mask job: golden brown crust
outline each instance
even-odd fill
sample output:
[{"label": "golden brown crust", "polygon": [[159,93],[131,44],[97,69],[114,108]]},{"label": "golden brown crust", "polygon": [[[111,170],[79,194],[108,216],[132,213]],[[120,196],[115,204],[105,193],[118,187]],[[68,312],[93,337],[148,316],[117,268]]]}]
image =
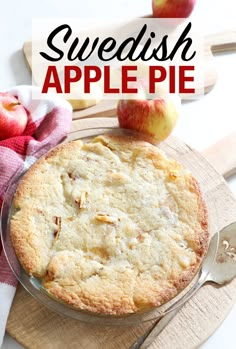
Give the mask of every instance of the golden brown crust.
[{"label": "golden brown crust", "polygon": [[54,296],[77,308],[102,314],[127,314],[158,306],[168,301],[188,285],[196,273],[209,244],[207,209],[196,179],[176,161],[169,159],[156,147],[134,137],[114,136],[99,136],[90,143],[74,142],[58,147],[41,159],[29,170],[20,183],[14,198],[14,206],[16,210],[11,219],[11,238],[17,255],[25,270],[34,276],[42,278],[45,289]]}]

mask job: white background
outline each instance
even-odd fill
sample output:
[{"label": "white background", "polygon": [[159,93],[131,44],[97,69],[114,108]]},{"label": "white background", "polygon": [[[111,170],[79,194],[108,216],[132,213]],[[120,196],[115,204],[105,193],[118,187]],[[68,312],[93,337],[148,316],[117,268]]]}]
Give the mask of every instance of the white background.
[{"label": "white background", "polygon": [[[151,0],[118,0],[114,1],[108,0],[67,0],[63,1],[57,0],[42,0],[38,1],[26,0],[11,0],[1,2],[0,21],[1,44],[0,65],[0,91],[16,84],[31,84],[31,76],[23,55],[22,48],[23,43],[31,37],[31,17],[104,17],[125,18],[145,15],[151,13]],[[215,63],[219,73],[219,79],[216,86],[208,95],[197,101],[184,104],[180,118],[174,134],[196,149],[201,151],[236,129],[236,110],[235,106],[236,96],[236,51],[235,53],[219,55],[215,58]],[[235,0],[218,1],[214,0],[198,0],[194,11],[193,16],[199,23],[199,27],[206,33],[211,33],[235,27],[236,5]],[[235,337],[236,304],[230,314],[213,336],[200,348],[204,349],[236,349]],[[23,348],[6,335],[2,349],[16,349]],[[234,177],[229,182],[230,187],[236,194],[236,178]],[[231,149],[236,154],[236,149]]]}]

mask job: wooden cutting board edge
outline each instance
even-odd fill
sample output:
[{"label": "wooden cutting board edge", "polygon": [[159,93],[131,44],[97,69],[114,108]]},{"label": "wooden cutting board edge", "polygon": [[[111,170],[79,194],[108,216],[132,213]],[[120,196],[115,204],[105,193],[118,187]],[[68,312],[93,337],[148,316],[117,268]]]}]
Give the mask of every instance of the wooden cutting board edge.
[{"label": "wooden cutting board edge", "polygon": [[[35,300],[20,286],[17,291],[9,317],[7,325],[7,332],[25,347],[31,349],[77,348],[86,349],[126,349],[133,343],[138,336],[145,332],[149,325],[145,324],[133,327],[130,329],[125,328],[121,329],[104,327],[99,326],[91,330],[91,326],[72,319],[65,318],[52,312],[41,305]],[[218,288],[208,285],[203,288],[184,306],[173,320],[168,325],[158,337],[150,349],[164,348],[163,349],[191,349],[199,347],[217,329],[228,314],[236,300],[236,279],[222,288]],[[225,209],[220,219],[220,225],[223,226],[236,220],[236,202],[225,181],[198,153],[185,145],[180,141],[170,137],[168,144],[168,150],[178,150],[182,159],[186,159],[186,161],[192,163],[192,170],[207,171],[208,175],[202,180],[208,182],[204,185],[210,186],[212,191],[218,191],[216,203],[224,202]],[[104,119],[81,120],[80,128],[84,126],[88,127],[89,125],[114,126],[118,125],[116,119]],[[76,138],[77,132],[71,134],[71,139]],[[47,335],[46,342],[44,333],[46,330]],[[72,336],[71,329],[74,329],[73,334],[73,341]],[[57,342],[52,342],[51,337]],[[60,339],[59,343],[56,338]],[[103,335],[101,339],[101,331]]]}]

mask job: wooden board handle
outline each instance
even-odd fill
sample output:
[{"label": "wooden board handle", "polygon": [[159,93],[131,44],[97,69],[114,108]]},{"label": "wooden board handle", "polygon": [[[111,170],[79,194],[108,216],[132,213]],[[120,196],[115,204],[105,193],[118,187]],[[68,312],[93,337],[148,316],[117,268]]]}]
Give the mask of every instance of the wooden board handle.
[{"label": "wooden board handle", "polygon": [[223,52],[232,51],[236,50],[236,28],[234,29],[233,29],[217,33],[209,35],[206,36],[205,41],[206,45],[211,49],[212,53],[218,53]]},{"label": "wooden board handle", "polygon": [[210,147],[202,152],[204,156],[215,169],[226,178],[230,176],[235,173],[236,173],[236,131],[234,131],[234,132],[227,136]]}]

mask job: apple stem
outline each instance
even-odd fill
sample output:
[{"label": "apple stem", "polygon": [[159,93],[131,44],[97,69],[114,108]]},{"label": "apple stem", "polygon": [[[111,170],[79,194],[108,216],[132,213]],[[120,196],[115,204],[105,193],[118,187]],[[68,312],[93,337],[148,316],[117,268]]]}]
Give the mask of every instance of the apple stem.
[{"label": "apple stem", "polygon": [[9,111],[10,111],[16,106],[21,104],[18,102],[13,102],[9,104],[4,103],[6,104],[3,104],[4,108]]},{"label": "apple stem", "polygon": [[11,108],[17,105],[21,105],[20,104],[19,102],[16,102],[9,104],[8,107]]}]

